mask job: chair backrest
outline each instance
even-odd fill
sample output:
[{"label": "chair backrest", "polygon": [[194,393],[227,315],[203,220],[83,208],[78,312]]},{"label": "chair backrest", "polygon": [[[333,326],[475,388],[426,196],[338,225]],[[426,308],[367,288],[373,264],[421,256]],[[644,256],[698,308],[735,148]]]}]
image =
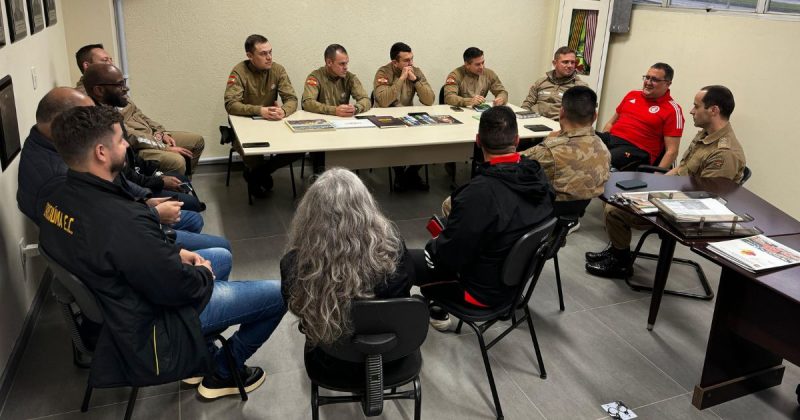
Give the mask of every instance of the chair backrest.
[{"label": "chair backrest", "polygon": [[738,185],[742,185],[749,180],[752,175],[752,171],[749,167],[745,166],[743,173],[743,176]]},{"label": "chair backrest", "polygon": [[503,282],[506,286],[523,286],[538,270],[543,264],[546,259],[543,258],[555,227],[557,219],[553,217],[542,222],[533,229],[518,239],[510,251],[504,262],[502,278]]},{"label": "chair backrest", "polygon": [[70,296],[80,309],[84,317],[98,324],[102,324],[104,319],[102,310],[95,296],[82,281],[59,264],[40,244],[39,249],[40,254],[48,264],[54,275],[54,283],[53,290],[60,302],[70,301]]},{"label": "chair backrest", "polygon": [[440,105],[444,105],[445,104],[444,95],[444,84],[440,89],[438,98],[438,102]]},{"label": "chair backrest", "polygon": [[219,128],[221,136],[220,140],[220,144],[223,145],[232,143],[233,139],[235,138],[235,134],[231,128],[227,126],[221,125]]},{"label": "chair backrest", "polygon": [[367,356],[381,354],[384,362],[400,359],[417,350],[425,340],[428,330],[429,313],[426,302],[417,298],[395,298],[390,299],[354,301],[351,307],[351,314],[353,333],[343,337],[333,344],[319,346],[323,351],[338,359],[351,362],[364,363]]}]

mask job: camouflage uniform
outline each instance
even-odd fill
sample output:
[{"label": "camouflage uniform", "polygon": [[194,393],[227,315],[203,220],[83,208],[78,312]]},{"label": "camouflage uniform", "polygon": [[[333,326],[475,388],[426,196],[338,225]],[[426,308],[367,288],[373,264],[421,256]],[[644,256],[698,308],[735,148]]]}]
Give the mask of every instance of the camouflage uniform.
[{"label": "camouflage uniform", "polygon": [[[746,163],[743,150],[729,122],[721,129],[710,135],[704,130],[699,131],[683,156],[677,169],[677,175],[699,177],[724,177],[737,182],[741,181]],[[631,241],[631,228],[642,229],[648,228],[650,224],[636,216],[610,205],[606,205],[605,212],[605,226],[612,244],[617,249],[628,249]]]},{"label": "camouflage uniform", "polygon": [[[282,102],[282,109],[287,117],[297,110],[297,97],[284,67],[274,61],[270,70],[257,70],[248,59],[236,64],[229,75],[224,95],[225,108],[228,114],[242,116],[260,116],[262,107],[276,106],[279,95]],[[237,137],[232,144],[242,158],[245,166],[250,169],[254,169],[263,162],[263,156],[246,156]],[[273,167],[281,167],[298,158],[296,154],[276,158]]]},{"label": "camouflage uniform", "polygon": [[562,132],[559,136],[546,138],[541,144],[520,153],[531,159],[539,162],[552,185],[556,193],[556,201],[563,201],[584,200],[596,197],[603,193],[605,184],[609,176],[610,154],[591,126]]},{"label": "camouflage uniform", "polygon": [[348,104],[351,95],[355,101],[356,114],[367,111],[371,108],[371,101],[358,78],[352,72],[347,72],[344,78],[329,74],[325,66],[323,66],[309,74],[306,80],[302,100],[302,108],[307,111],[322,114],[335,115],[335,110],[338,105]]},{"label": "camouflage uniform", "polygon": [[495,72],[485,67],[482,75],[477,75],[467,72],[464,65],[453,70],[447,77],[444,88],[444,100],[446,104],[457,106],[469,106],[469,102],[473,96],[479,95],[485,97],[490,90],[496,98],[503,98],[507,104],[508,98],[508,94]]},{"label": "camouflage uniform", "polygon": [[[128,136],[126,140],[136,149],[140,157],[145,160],[155,160],[159,162],[159,170],[166,173],[175,172],[182,174],[186,172],[186,162],[183,156],[177,153],[165,150],[169,146],[155,138],[156,133],[170,134],[176,142],[176,146],[186,148],[192,152],[192,167],[195,168],[204,149],[204,140],[202,136],[191,132],[177,131],[168,132],[162,125],[143,114],[130,98],[128,98],[128,105],[120,110]],[[86,94],[82,76],[74,89]]]},{"label": "camouflage uniform", "polygon": [[545,77],[538,79],[531,87],[528,95],[521,107],[528,110],[536,112],[547,118],[558,120],[563,95],[565,91],[574,86],[588,86],[585,82],[580,79],[576,72],[569,76],[562,78],[556,78],[554,70],[547,72]]},{"label": "camouflage uniform", "polygon": [[425,105],[433,105],[436,96],[421,70],[417,67],[413,67],[413,71],[417,79],[414,81],[407,80],[401,82],[400,77],[403,69],[397,69],[391,62],[379,68],[376,73],[373,85],[374,89],[373,93],[376,106],[381,107],[404,106],[412,106],[415,92],[419,97],[420,102]]}]

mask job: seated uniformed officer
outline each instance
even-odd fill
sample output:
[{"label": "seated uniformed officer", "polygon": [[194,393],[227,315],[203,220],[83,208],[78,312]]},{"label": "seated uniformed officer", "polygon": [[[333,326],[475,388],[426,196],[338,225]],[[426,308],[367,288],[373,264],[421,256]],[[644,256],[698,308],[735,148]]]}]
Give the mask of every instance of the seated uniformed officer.
[{"label": "seated uniformed officer", "polygon": [[[225,108],[228,114],[240,116],[259,116],[268,120],[280,120],[294,113],[297,108],[297,98],[287,73],[283,66],[273,61],[273,49],[271,43],[262,35],[254,34],[247,37],[244,46],[247,59],[239,63],[232,69],[228,78],[224,96]],[[285,154],[272,156],[264,163],[264,156],[245,156],[239,140],[235,138],[234,146],[242,157],[245,169],[243,174],[251,194],[256,197],[264,197],[273,185],[272,172],[298,159],[302,158],[304,154]],[[283,104],[278,106],[277,102],[279,95]]]},{"label": "seated uniformed officer", "polygon": [[[302,100],[302,108],[309,112],[346,117],[350,117],[369,110],[371,106],[370,99],[356,75],[348,71],[349,57],[345,48],[338,44],[331,44],[326,48],[324,53],[325,65],[310,73],[306,80]],[[311,154],[315,175],[319,174],[324,171],[324,152],[316,152]],[[351,96],[356,102],[354,106],[349,103]]]},{"label": "seated uniformed officer", "polygon": [[464,65],[453,70],[446,78],[444,89],[444,97],[445,103],[455,106],[471,107],[485,102],[485,97],[490,90],[494,96],[493,105],[505,105],[508,100],[508,93],[496,73],[485,67],[484,52],[476,47],[470,47],[465,50],[463,54]]},{"label": "seated uniformed officer", "polygon": [[[264,383],[265,373],[261,368],[244,366],[245,361],[269,338],[285,312],[278,281],[215,281],[211,264],[198,254],[180,249],[167,240],[154,213],[142,201],[135,199],[121,186],[118,176],[125,163],[128,144],[122,137],[122,116],[111,107],[76,107],[62,113],[53,123],[55,147],[69,167],[64,185],[45,198],[44,217],[40,230],[40,244],[60,264],[83,281],[94,294],[103,308],[105,320],[96,345],[89,382],[94,387],[118,386],[124,384],[143,386],[189,378],[204,373],[198,392],[207,399],[238,393],[224,353],[220,350],[211,355],[202,334],[239,324],[238,329],[229,339],[235,366],[239,368],[247,393]],[[141,264],[145,258],[151,263]]]},{"label": "seated uniformed officer", "polygon": [[528,95],[521,105],[522,108],[536,112],[547,118],[559,120],[562,97],[567,90],[575,86],[587,86],[586,82],[580,79],[576,70],[576,52],[568,47],[564,46],[557,49],[554,54],[553,65],[553,70],[546,72],[545,76],[537,80],[531,87]]},{"label": "seated uniformed officer", "polygon": [[[414,65],[414,56],[410,46],[402,42],[396,42],[390,49],[390,62],[377,70],[374,80],[374,89],[373,94],[376,106],[380,107],[403,106],[412,106],[415,93],[419,97],[419,101],[424,105],[433,105],[435,98],[435,94],[421,70]],[[410,188],[427,191],[429,186],[422,181],[419,175],[420,165],[413,165],[406,167],[399,166],[392,168],[395,172],[394,189],[400,191]]]},{"label": "seated uniformed officer", "polygon": [[573,213],[569,208],[569,201],[593,199],[603,193],[605,184],[609,176],[610,154],[606,147],[595,133],[592,125],[597,117],[597,96],[593,90],[585,86],[575,86],[563,92],[563,100],[559,109],[559,117],[560,131],[551,133],[542,143],[521,153],[522,155],[539,162],[548,178],[556,193],[554,207],[556,215]]},{"label": "seated uniformed officer", "polygon": [[[746,163],[745,155],[729,121],[735,105],[734,97],[729,89],[723,86],[713,85],[704,87],[696,94],[691,112],[695,126],[701,128],[682,157],[679,165],[666,174],[697,177],[724,177],[740,183]],[[631,228],[644,229],[650,226],[641,219],[615,207],[607,205],[605,209],[605,226],[610,239],[610,245],[604,252],[586,252],[586,270],[592,274],[605,277],[626,277],[632,274],[630,247],[631,237]]]},{"label": "seated uniformed officer", "polygon": [[[175,172],[182,174],[191,172],[187,171],[186,162],[188,158],[191,162],[191,169],[196,168],[204,148],[204,138],[198,134],[184,131],[167,131],[163,125],[149,118],[128,98],[128,105],[120,110],[124,118],[124,124],[129,135],[129,139],[140,157],[145,160],[159,161],[159,170],[164,173]],[[105,50],[102,44],[91,44],[80,48],[76,53],[76,59],[79,69],[82,75],[89,65],[97,63],[113,64],[113,60]],[[83,84],[83,76],[75,87],[84,93]]]}]

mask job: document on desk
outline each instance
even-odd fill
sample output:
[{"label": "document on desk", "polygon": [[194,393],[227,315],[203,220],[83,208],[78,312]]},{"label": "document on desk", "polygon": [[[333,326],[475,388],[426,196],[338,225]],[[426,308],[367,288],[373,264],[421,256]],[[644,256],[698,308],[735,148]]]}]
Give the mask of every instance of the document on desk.
[{"label": "document on desk", "polygon": [[751,237],[711,243],[707,245],[709,249],[745,269],[752,272],[756,272],[793,265],[800,264],[800,253],[763,235],[757,235]]},{"label": "document on desk", "polygon": [[329,122],[334,128],[339,129],[362,128],[374,128],[376,127],[372,122],[367,119],[344,119],[340,120],[330,120]]},{"label": "document on desk", "polygon": [[676,190],[664,190],[662,191],[627,192],[622,192],[615,194],[616,200],[619,200],[622,204],[626,205],[643,214],[653,214],[658,212],[658,208],[649,201],[650,198],[659,197],[665,197],[674,196],[681,193]]},{"label": "document on desk", "polygon": [[687,222],[714,221],[721,222],[738,220],[739,216],[727,208],[724,203],[715,198],[692,199],[672,198],[654,198],[650,200],[658,209],[662,213],[675,221],[680,223]]}]

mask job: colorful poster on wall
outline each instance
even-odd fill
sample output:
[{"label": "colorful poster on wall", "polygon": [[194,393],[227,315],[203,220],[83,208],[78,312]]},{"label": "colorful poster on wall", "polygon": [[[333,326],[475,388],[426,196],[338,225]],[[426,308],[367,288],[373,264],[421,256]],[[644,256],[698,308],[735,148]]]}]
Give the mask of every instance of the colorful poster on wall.
[{"label": "colorful poster on wall", "polygon": [[27,32],[25,8],[22,0],[5,0],[7,19],[9,30],[10,39],[12,43],[24,38],[27,36]]},{"label": "colorful poster on wall", "polygon": [[44,9],[42,4],[42,0],[27,0],[29,23],[31,34],[37,33],[41,31],[46,27],[45,22]]},{"label": "colorful poster on wall", "polygon": [[57,24],[57,16],[55,0],[45,0],[45,8],[46,24],[48,27]]},{"label": "colorful poster on wall", "polygon": [[572,15],[568,47],[576,51],[577,59],[577,63],[576,68],[578,73],[582,75],[590,75],[592,58],[592,51],[594,47],[594,43],[597,30],[598,10],[588,10],[574,9]]}]

